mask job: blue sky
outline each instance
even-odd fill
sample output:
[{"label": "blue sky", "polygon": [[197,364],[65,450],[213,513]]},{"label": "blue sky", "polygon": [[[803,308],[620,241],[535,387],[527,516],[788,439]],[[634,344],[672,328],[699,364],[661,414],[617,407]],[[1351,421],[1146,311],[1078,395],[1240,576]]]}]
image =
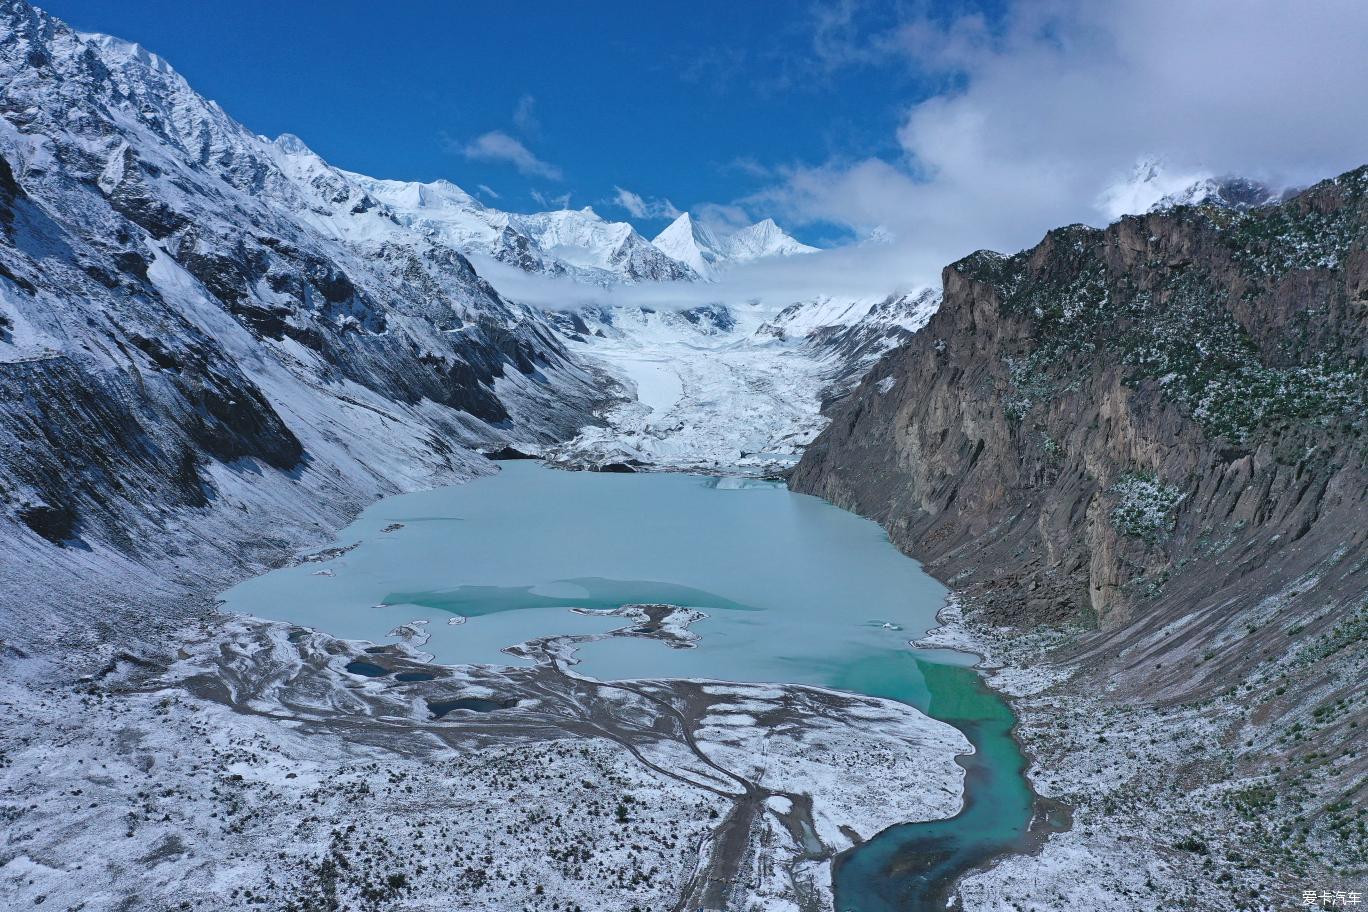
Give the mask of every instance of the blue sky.
[{"label": "blue sky", "polygon": [[[282,2],[278,0],[40,0],[47,9],[79,29],[106,32],[144,45],[165,57],[199,89],[251,129],[269,135],[292,131],[335,165],[380,177],[429,180],[445,176],[475,193],[482,184],[500,195],[496,204],[511,209],[546,208],[539,200],[563,198],[619,219],[630,214],[612,202],[619,186],[641,196],[646,207],[632,220],[650,234],[667,224],[665,199],[682,208],[740,200],[773,179],[774,169],[898,153],[896,130],[910,104],[937,91],[942,80],[926,80],[906,58],[851,65],[826,59],[822,43],[853,29],[877,29],[899,16],[899,6],[879,3],[848,7],[758,2],[536,4],[420,2]],[[819,221],[795,230],[818,242],[839,228]],[[527,150],[520,167],[493,154],[520,155],[510,139]]]},{"label": "blue sky", "polygon": [[[1202,0],[843,0],[548,3],[314,0],[38,0],[74,26],[134,40],[163,55],[199,89],[256,132],[295,132],[332,163],[378,177],[429,180],[444,176],[505,209],[546,209],[560,199],[634,222],[649,237],[665,225],[673,204],[722,223],[771,216],[804,241],[837,250],[735,272],[735,295],[875,294],[938,283],[943,266],[979,248],[1011,252],[1036,242],[1050,227],[1077,222],[1101,225],[1205,177],[1235,174],[1281,186],[1302,186],[1368,162],[1368,118],[1344,115],[1368,108],[1368,5],[1359,0]],[[1127,180],[1140,161],[1159,162],[1158,178],[1138,187]]]}]

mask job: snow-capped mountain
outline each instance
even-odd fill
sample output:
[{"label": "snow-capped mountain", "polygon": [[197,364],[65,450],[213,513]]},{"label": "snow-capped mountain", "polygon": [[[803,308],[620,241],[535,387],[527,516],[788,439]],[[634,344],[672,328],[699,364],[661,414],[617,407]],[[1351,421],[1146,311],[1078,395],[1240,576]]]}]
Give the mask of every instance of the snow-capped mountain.
[{"label": "snow-capped mountain", "polygon": [[698,278],[692,270],[670,258],[639,234],[626,222],[607,222],[589,207],[578,210],[561,210],[514,217],[514,221],[546,251],[578,273],[600,281],[600,274],[615,275],[627,280],[672,281]]},{"label": "snow-capped mountain", "polygon": [[[573,356],[542,313],[503,298],[453,246],[409,225],[346,173],[333,169],[291,136],[272,142],[255,135],[199,95],[164,60],[131,43],[78,32],[24,2],[0,2],[0,391],[7,406],[0,411],[0,541],[25,555],[6,564],[51,577],[44,586],[81,585],[80,574],[51,569],[71,544],[98,552],[81,565],[94,574],[111,561],[138,561],[137,572],[165,580],[189,551],[203,568],[248,559],[266,536],[280,542],[336,520],[382,493],[488,471],[472,449],[506,442],[537,448],[575,432],[609,397],[599,376]],[[429,191],[451,203],[460,193],[450,185]],[[175,548],[164,547],[169,528],[180,528]]]},{"label": "snow-capped mountain", "polygon": [[1098,198],[1098,208],[1112,220],[1128,215],[1162,211],[1178,206],[1203,204],[1238,210],[1244,210],[1281,201],[1290,194],[1279,192],[1260,182],[1237,176],[1214,177],[1208,174],[1175,173],[1160,159],[1148,157],[1138,161],[1126,178],[1106,189]]},{"label": "snow-capped mountain", "polygon": [[1287,194],[1277,192],[1265,184],[1245,178],[1228,176],[1219,178],[1203,178],[1176,192],[1167,194],[1148,208],[1148,212],[1158,212],[1184,205],[1214,205],[1226,209],[1243,210],[1276,203],[1286,198]]},{"label": "snow-capped mountain", "polygon": [[651,241],[655,246],[673,259],[686,265],[700,276],[709,275],[720,256],[720,244],[708,229],[697,223],[688,212],[684,212]]},{"label": "snow-capped mountain", "polygon": [[772,256],[786,256],[816,252],[817,248],[803,244],[783,231],[771,218],[766,218],[724,238],[722,242],[726,260],[730,262],[739,263]]},{"label": "snow-capped mountain", "polygon": [[841,396],[857,383],[879,358],[905,342],[928,322],[941,304],[940,288],[925,288],[914,292],[895,293],[884,297],[850,299],[821,296],[786,307],[756,330],[757,335],[798,342],[826,365],[824,395],[830,399]]},{"label": "snow-capped mountain", "polygon": [[698,276],[654,247],[628,223],[606,221],[590,208],[526,214],[509,213],[485,205],[457,186],[444,180],[427,183],[381,180],[342,171],[349,180],[385,207],[397,222],[468,255],[483,255],[530,272],[567,276],[600,286],[619,282],[692,280]]},{"label": "snow-capped mountain", "polygon": [[768,218],[727,235],[719,237],[698,222],[686,211],[653,239],[653,244],[672,258],[687,265],[700,276],[711,277],[718,268],[731,264],[747,262],[762,258],[815,252],[817,248],[803,244],[784,232],[772,219]]}]

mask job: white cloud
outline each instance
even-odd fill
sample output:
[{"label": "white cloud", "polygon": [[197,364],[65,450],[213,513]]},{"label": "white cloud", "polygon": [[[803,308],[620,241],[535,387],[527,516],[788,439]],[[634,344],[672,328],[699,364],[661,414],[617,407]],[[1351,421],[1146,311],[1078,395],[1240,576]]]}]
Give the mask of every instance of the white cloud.
[{"label": "white cloud", "polygon": [[[863,234],[880,226],[893,234],[897,260],[867,249],[892,280],[932,281],[944,264],[983,246],[1009,251],[1034,243],[1050,227],[1079,221],[1101,224],[1186,180],[1233,173],[1283,186],[1306,184],[1368,162],[1368,64],[1368,5],[1347,0],[1297,4],[1267,0],[1157,0],[1100,4],[1083,0],[1043,0],[1015,6],[1000,27],[990,28],[979,16],[938,23],[921,17],[862,34],[856,6],[845,3],[820,21],[820,52],[828,67],[861,66],[893,59],[931,73],[955,88],[909,106],[897,136],[903,155],[894,161],[874,158],[787,169],[773,185],[741,203],[793,223],[835,222]],[[1165,174],[1143,195],[1116,186],[1146,154],[1165,162]]]},{"label": "white cloud", "polygon": [[[1296,5],[1272,0],[1127,0],[1106,4],[1077,0],[1022,0],[998,23],[974,15],[951,20],[870,15],[859,3],[844,3],[816,20],[818,69],[898,67],[920,70],[946,91],[909,102],[896,135],[898,154],[768,169],[769,186],[742,200],[692,207],[702,223],[722,233],[769,214],[786,226],[834,224],[879,241],[726,270],[714,283],[673,283],[600,289],[524,273],[492,262],[480,266],[509,297],[552,308],[584,303],[634,303],[673,308],[717,302],[739,307],[752,300],[773,309],[816,296],[871,297],[938,284],[943,266],[982,247],[1011,252],[1034,243],[1050,228],[1079,221],[1100,225],[1209,175],[1238,174],[1281,186],[1302,185],[1368,162],[1368,54],[1368,4],[1338,0]],[[669,204],[619,187],[614,201],[637,218]],[[1138,160],[1162,161],[1163,167],[1144,188],[1126,183]]]},{"label": "white cloud", "polygon": [[622,208],[635,218],[676,218],[682,213],[669,199],[647,199],[638,194],[616,185],[614,195],[611,202]]},{"label": "white cloud", "polygon": [[525,304],[557,311],[587,305],[628,305],[680,309],[719,302],[731,307],[756,307],[769,317],[791,303],[827,296],[842,298],[881,298],[892,293],[918,290],[925,284],[889,278],[903,270],[902,253],[889,245],[872,244],[825,250],[800,256],[759,260],[730,267],[711,282],[670,282],[600,287],[565,278],[532,273],[477,255],[470,257],[479,272],[507,297]]},{"label": "white cloud", "polygon": [[472,160],[501,162],[509,164],[526,176],[560,180],[562,176],[560,169],[538,158],[519,140],[502,131],[494,130],[481,135],[458,149],[464,156]]},{"label": "white cloud", "polygon": [[516,128],[525,135],[537,135],[540,129],[540,124],[535,113],[535,97],[529,94],[524,94],[519,99],[516,105],[512,116],[512,120]]},{"label": "white cloud", "polygon": [[482,183],[477,185],[477,190],[487,196],[493,199],[497,199],[500,198],[500,194],[487,185]]},{"label": "white cloud", "polygon": [[568,192],[555,196],[549,196],[533,189],[530,193],[531,197],[541,206],[546,209],[568,209],[570,204],[571,194]]}]

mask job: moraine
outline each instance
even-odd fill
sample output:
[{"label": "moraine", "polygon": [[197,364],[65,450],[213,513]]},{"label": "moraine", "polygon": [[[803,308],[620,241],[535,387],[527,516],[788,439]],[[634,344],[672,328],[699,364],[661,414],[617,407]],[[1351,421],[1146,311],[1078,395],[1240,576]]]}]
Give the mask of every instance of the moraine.
[{"label": "moraine", "polygon": [[[308,626],[344,638],[384,643],[406,627],[421,650],[443,665],[531,666],[533,659],[503,651],[510,646],[549,637],[574,637],[572,646],[560,652],[578,673],[603,681],[702,680],[828,688],[899,701],[960,729],[976,749],[958,762],[967,770],[963,808],[924,815],[951,819],[890,826],[853,847],[824,833],[828,856],[833,853],[837,909],[870,911],[934,906],[945,885],[965,868],[1022,843],[1033,806],[1007,708],[969,666],[973,657],[942,650],[914,650],[907,644],[933,627],[947,591],[891,545],[878,525],[772,482],[666,473],[622,475],[563,471],[515,461],[495,475],[458,486],[392,497],[373,505],[339,535],[336,556],[281,569],[243,583],[223,595],[229,610]],[[675,648],[650,637],[607,635],[624,621],[606,613],[627,604],[676,604],[702,612],[688,628],[695,648]]]}]

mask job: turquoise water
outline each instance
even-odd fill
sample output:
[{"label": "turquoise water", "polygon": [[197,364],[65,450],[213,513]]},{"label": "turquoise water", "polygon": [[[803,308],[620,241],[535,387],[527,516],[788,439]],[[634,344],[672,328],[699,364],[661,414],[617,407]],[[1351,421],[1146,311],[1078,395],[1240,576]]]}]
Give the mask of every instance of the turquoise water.
[{"label": "turquoise water", "polygon": [[338,544],[360,546],[324,564],[306,563],[246,581],[223,595],[229,609],[309,625],[341,637],[385,641],[387,632],[411,620],[425,620],[432,638],[424,648],[444,663],[525,664],[500,650],[537,636],[611,630],[622,620],[571,613],[565,607],[612,608],[629,602],[667,602],[700,608],[710,616],[693,627],[702,638],[698,649],[679,650],[641,639],[615,639],[586,645],[580,671],[602,678],[690,677],[825,684],[847,664],[872,654],[904,650],[907,642],[932,627],[947,590],[890,545],[881,527],[812,497],[790,493],[782,484],[662,473],[640,474],[571,473],[523,461],[502,463],[501,473],[463,485],[388,498],[372,506],[338,536]]},{"label": "turquoise water", "polygon": [[510,462],[497,475],[459,486],[389,498],[372,506],[338,536],[338,544],[361,544],[331,561],[285,568],[243,583],[223,595],[229,609],[311,626],[337,636],[383,642],[397,626],[420,619],[432,637],[423,648],[443,663],[524,664],[500,650],[533,637],[609,630],[622,625],[622,619],[574,613],[567,608],[607,609],[634,602],[664,602],[698,608],[709,616],[693,624],[699,647],[682,650],[641,638],[613,638],[581,646],[579,671],[601,679],[694,678],[829,686],[905,702],[964,730],[978,752],[961,760],[967,771],[966,806],[956,819],[893,828],[837,859],[838,908],[862,912],[933,907],[945,878],[1021,839],[1029,820],[1031,798],[1020,773],[1024,764],[1011,736],[1012,714],[969,666],[973,657],[947,651],[911,650],[907,644],[933,626],[947,591],[891,545],[880,526],[811,497],[790,493],[782,484],[673,474],[608,474],[559,472],[531,462]]},{"label": "turquoise water", "polygon": [[894,826],[837,858],[832,879],[840,912],[907,912],[945,908],[945,890],[959,875],[991,856],[1020,847],[1026,838],[1035,801],[1024,777],[1026,762],[1011,732],[1016,720],[1007,705],[972,668],[930,662],[908,652],[858,664],[834,684],[841,688],[902,701],[962,730],[976,751],[959,759],[966,770],[964,807],[954,818]]}]

